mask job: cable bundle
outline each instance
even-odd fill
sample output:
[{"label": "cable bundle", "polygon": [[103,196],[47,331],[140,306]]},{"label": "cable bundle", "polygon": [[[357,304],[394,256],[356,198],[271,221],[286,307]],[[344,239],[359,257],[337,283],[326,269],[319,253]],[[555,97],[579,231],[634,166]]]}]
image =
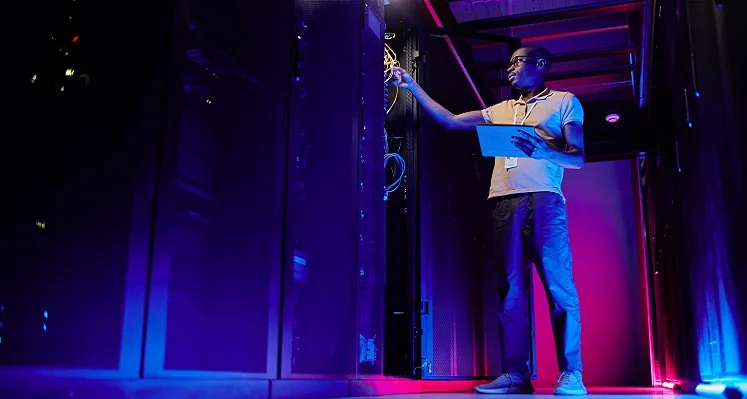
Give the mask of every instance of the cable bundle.
[{"label": "cable bundle", "polygon": [[[393,69],[399,66],[399,62],[396,54],[388,44],[384,43],[385,47],[384,62],[385,70],[384,74],[385,78],[385,83],[391,80],[393,76]],[[393,33],[386,32],[385,35],[385,40],[392,40],[397,36]]]},{"label": "cable bundle", "polygon": [[390,160],[394,160],[394,163],[391,167],[391,171],[393,176],[395,177],[393,183],[387,186],[385,195],[384,200],[388,200],[388,194],[397,190],[402,182],[405,173],[406,165],[405,161],[398,153],[387,153],[384,157],[384,167],[386,168]]},{"label": "cable bundle", "polygon": [[[385,70],[384,72],[385,80],[385,84],[389,82],[394,76],[393,69],[400,66],[399,62],[397,59],[397,55],[389,45],[385,43],[384,66]],[[398,88],[396,88],[394,99],[389,109],[386,110],[387,116],[394,106],[397,100],[398,94]],[[390,40],[395,37],[395,33],[385,33],[385,40]]]},{"label": "cable bundle", "polygon": [[[389,136],[385,128],[385,144],[384,167],[385,169],[389,168],[392,174],[394,181],[385,187],[385,193],[384,200],[388,200],[388,194],[397,190],[403,180],[406,168],[406,163],[402,156],[395,152],[389,153]],[[397,55],[389,45],[385,43],[384,65],[385,89],[385,96],[388,96],[387,85],[394,76],[393,70],[400,65],[397,59]],[[398,97],[398,87],[395,87],[395,93],[393,101],[386,111],[387,116],[390,113],[396,102]],[[385,40],[390,40],[395,37],[395,33],[385,33]],[[394,162],[390,165],[390,161]]]}]

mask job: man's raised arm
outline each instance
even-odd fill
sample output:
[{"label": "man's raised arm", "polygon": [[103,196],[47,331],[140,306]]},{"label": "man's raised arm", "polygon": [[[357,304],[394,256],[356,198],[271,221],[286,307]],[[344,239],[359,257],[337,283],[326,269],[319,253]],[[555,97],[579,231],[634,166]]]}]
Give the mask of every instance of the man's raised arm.
[{"label": "man's raised arm", "polygon": [[394,75],[393,84],[402,89],[409,90],[425,111],[430,116],[443,127],[448,130],[473,130],[478,124],[485,123],[485,121],[481,111],[471,111],[456,115],[449,111],[434,100],[424,91],[404,69],[398,67],[393,69]]}]

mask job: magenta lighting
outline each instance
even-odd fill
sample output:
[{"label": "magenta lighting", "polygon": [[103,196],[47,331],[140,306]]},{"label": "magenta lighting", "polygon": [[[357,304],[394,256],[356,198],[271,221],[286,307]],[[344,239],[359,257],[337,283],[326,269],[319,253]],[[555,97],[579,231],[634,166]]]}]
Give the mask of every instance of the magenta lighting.
[{"label": "magenta lighting", "polygon": [[606,119],[606,121],[610,123],[614,123],[618,121],[620,118],[621,117],[617,114],[612,113],[612,114],[607,115],[605,119]]}]

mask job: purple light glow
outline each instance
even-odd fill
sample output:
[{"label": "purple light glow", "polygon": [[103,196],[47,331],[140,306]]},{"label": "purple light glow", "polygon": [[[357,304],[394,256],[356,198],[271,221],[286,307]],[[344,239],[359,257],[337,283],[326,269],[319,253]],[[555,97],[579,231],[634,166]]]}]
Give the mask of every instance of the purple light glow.
[{"label": "purple light glow", "polygon": [[620,118],[621,117],[617,114],[616,114],[613,113],[606,116],[605,120],[610,123],[616,123]]}]

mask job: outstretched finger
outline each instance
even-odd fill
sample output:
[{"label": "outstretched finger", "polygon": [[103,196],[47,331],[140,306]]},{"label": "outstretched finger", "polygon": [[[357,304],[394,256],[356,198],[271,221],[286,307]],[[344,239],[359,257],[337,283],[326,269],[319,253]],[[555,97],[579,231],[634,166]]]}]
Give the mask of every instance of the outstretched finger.
[{"label": "outstretched finger", "polygon": [[525,131],[520,129],[517,129],[521,138],[528,140],[528,141],[537,143],[541,141],[541,139],[540,138]]},{"label": "outstretched finger", "polygon": [[520,139],[516,139],[511,141],[514,146],[528,156],[532,157],[531,156],[534,150],[534,147],[530,144],[525,141],[519,140]]},{"label": "outstretched finger", "polygon": [[524,145],[525,146],[532,147],[536,146],[534,142],[525,138],[521,136],[512,136],[511,139],[512,142]]}]

